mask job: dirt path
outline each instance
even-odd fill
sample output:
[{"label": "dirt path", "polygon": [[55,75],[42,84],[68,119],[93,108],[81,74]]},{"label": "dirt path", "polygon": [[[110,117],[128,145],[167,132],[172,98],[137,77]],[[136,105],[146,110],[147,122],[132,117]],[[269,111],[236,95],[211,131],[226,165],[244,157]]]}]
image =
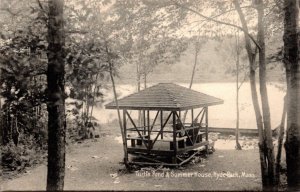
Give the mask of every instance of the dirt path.
[{"label": "dirt path", "polygon": [[[124,166],[118,163],[122,158],[122,145],[118,143],[113,135],[109,135],[94,141],[90,140],[83,143],[74,145],[67,154],[66,159],[66,167],[65,190],[239,190],[261,190],[261,184],[258,154],[258,150],[244,150],[240,151],[232,150],[218,150],[207,158],[204,162],[187,165],[184,169],[170,170],[166,170],[163,175],[153,176],[150,170],[139,171],[135,173],[123,173],[119,171]],[[4,181],[1,185],[0,190],[45,190],[46,182],[46,165],[42,165],[15,179]],[[217,175],[222,176],[223,173],[223,177],[218,178]]]}]

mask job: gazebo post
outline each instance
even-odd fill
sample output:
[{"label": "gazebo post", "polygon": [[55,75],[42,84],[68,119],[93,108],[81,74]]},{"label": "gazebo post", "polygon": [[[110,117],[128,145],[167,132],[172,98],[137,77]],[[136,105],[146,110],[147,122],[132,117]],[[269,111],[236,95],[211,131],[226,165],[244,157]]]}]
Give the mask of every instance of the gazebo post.
[{"label": "gazebo post", "polygon": [[147,128],[148,136],[147,134],[148,140],[148,145],[150,146],[151,145],[150,142],[150,112],[151,111],[147,110]]},{"label": "gazebo post", "polygon": [[143,133],[145,136],[146,132],[146,119],[145,115],[146,117],[145,110],[143,110],[143,129],[144,129]]},{"label": "gazebo post", "polygon": [[194,126],[194,111],[195,110],[191,109],[191,117],[192,121],[191,125]]},{"label": "gazebo post", "polygon": [[[193,128],[192,131],[192,138],[193,142],[196,142],[197,138],[196,140],[197,135],[196,134],[198,133],[195,133],[195,128]],[[191,126],[194,127],[194,111],[195,110],[191,109]],[[193,144],[194,146],[194,143]]]},{"label": "gazebo post", "polygon": [[[205,107],[205,125],[206,123],[205,127],[206,141],[208,141],[208,107]],[[208,154],[208,145],[206,145],[206,151]]]},{"label": "gazebo post", "polygon": [[172,111],[173,115],[173,146],[174,154],[172,159],[172,163],[176,164],[177,163],[176,159],[177,153],[176,136],[176,111]]},{"label": "gazebo post", "polygon": [[126,151],[124,155],[124,163],[127,167],[128,163],[128,157],[127,142],[127,129],[126,114],[127,110],[123,109],[123,125],[125,141],[125,145]]},{"label": "gazebo post", "polygon": [[[160,121],[161,127],[161,131],[163,128],[163,110],[161,110],[160,113],[161,113],[160,115],[160,119],[161,123]],[[163,139],[163,130],[161,133],[161,139]]]}]

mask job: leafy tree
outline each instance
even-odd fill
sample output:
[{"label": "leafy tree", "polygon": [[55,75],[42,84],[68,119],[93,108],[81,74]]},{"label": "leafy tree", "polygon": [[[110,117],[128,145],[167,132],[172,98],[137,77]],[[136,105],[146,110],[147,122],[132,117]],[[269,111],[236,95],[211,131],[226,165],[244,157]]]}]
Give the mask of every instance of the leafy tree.
[{"label": "leafy tree", "polygon": [[[272,190],[274,185],[276,183],[274,171],[275,171],[274,155],[270,119],[270,114],[266,84],[266,67],[265,37],[264,12],[267,7],[261,0],[251,2],[247,1],[243,2],[243,8],[247,9],[247,16],[242,10],[241,2],[236,0],[232,2],[234,4],[222,2],[215,2],[208,4],[218,10],[213,16],[207,16],[201,12],[205,6],[199,9],[199,5],[192,8],[184,3],[174,2],[179,7],[185,9],[209,21],[214,22],[220,25],[239,29],[244,32],[245,40],[245,47],[248,53],[251,89],[252,95],[252,99],[256,117],[259,134],[259,139],[260,157],[263,186],[263,190]],[[260,92],[261,96],[260,98],[262,105],[262,110],[260,109],[258,96],[256,86],[255,72],[256,68],[256,56],[258,52],[259,74]],[[237,25],[224,16],[236,10],[242,26]],[[249,28],[250,20],[254,20],[257,24],[257,29],[253,28],[254,29]],[[254,31],[257,36],[257,41],[252,34]],[[252,42],[256,46],[252,49]]]},{"label": "leafy tree", "polygon": [[[179,10],[174,7],[165,6],[161,1],[151,1],[153,2],[134,0],[136,1],[116,1],[112,6],[109,12],[109,18],[116,18],[112,21],[110,21],[114,27],[113,31],[118,34],[118,38],[123,40],[126,49],[121,50],[119,55],[123,57],[126,63],[133,63],[136,67],[137,87],[137,91],[141,90],[142,79],[144,79],[144,88],[147,88],[147,77],[158,64],[171,64],[178,60],[183,51],[187,48],[187,39],[182,36],[175,33],[177,28],[179,28],[184,18],[183,16],[185,11]],[[143,124],[141,117],[141,112],[139,112],[139,124]]]},{"label": "leafy tree", "polygon": [[[17,2],[12,1],[2,5],[2,9],[9,13],[8,15],[13,18],[13,22],[10,25],[4,22],[4,26],[8,29],[2,35],[3,44],[0,49],[1,77],[1,84],[2,90],[1,95],[4,97],[3,124],[2,128],[3,132],[3,144],[7,144],[13,137],[13,142],[17,145],[19,141],[19,134],[35,134],[35,138],[42,144],[40,132],[43,125],[40,126],[36,124],[42,117],[42,103],[44,102],[44,98],[45,68],[44,52],[46,47],[44,38],[45,30],[43,32],[43,18],[39,17],[39,13],[36,9],[36,6],[30,1],[25,4],[25,1],[21,1],[21,4],[13,8],[10,8],[9,3],[14,4]],[[23,9],[18,6],[23,6],[25,5],[32,5],[32,10],[30,13],[27,8]],[[15,26],[21,21],[21,22],[18,30],[15,30]],[[24,20],[24,15],[26,16]]]},{"label": "leafy tree", "polygon": [[144,79],[144,87],[146,87],[147,75],[152,72],[155,67],[160,64],[169,64],[173,63],[180,58],[181,53],[187,48],[187,38],[184,38],[183,34],[177,34],[176,32],[185,22],[184,18],[187,11],[178,9],[167,1],[163,2],[159,1],[144,1],[136,0],[134,1],[116,1],[112,7],[112,17],[116,18],[115,22],[118,26],[117,30],[122,31],[127,31],[127,33],[122,32],[121,36],[126,39],[131,43],[131,49],[127,49],[125,54],[123,51],[123,57],[125,57],[128,62],[136,64],[137,70],[137,89],[140,90],[142,76]]},{"label": "leafy tree", "polygon": [[[46,85],[47,81],[46,77],[47,67],[47,49],[48,43],[47,38],[47,25],[49,9],[47,2],[34,0],[26,1],[18,1],[2,0],[0,9],[1,13],[0,21],[6,30],[1,32],[0,65],[1,63],[1,92],[4,110],[1,111],[1,133],[4,133],[3,144],[7,145],[11,141],[23,144],[27,142],[31,136],[34,136],[34,142],[38,142],[40,147],[47,148],[47,112],[45,107],[47,100]],[[67,1],[66,5],[65,22],[67,29],[64,34],[65,40],[64,53],[67,59],[65,67],[65,77],[64,82],[71,91],[73,98],[80,99],[84,102],[84,106],[77,105],[80,109],[84,109],[80,116],[86,120],[82,123],[85,129],[92,117],[94,103],[98,102],[97,98],[102,95],[101,89],[105,88],[105,82],[108,81],[108,66],[107,62],[101,59],[104,53],[103,46],[98,34],[92,30],[86,31],[92,28],[99,16],[98,8],[90,9],[93,5],[80,7],[78,11],[78,4],[73,1]],[[87,3],[97,3],[97,8],[102,2],[92,0]],[[80,2],[85,6],[86,1]],[[100,29],[102,24],[97,25]]]},{"label": "leafy tree", "polygon": [[[99,102],[98,98],[103,96],[102,90],[107,88],[107,84],[109,80],[109,67],[103,56],[105,55],[104,43],[104,35],[103,31],[105,14],[100,11],[103,6],[106,5],[106,1],[97,1],[93,0],[85,1],[82,0],[78,1],[66,1],[65,9],[66,21],[66,44],[65,48],[66,56],[66,85],[70,91],[69,97],[76,100],[76,101],[69,103],[74,106],[70,114],[76,116],[75,120],[76,124],[71,127],[77,127],[80,139],[88,137],[88,129],[94,126],[92,122],[94,105],[95,105]],[[110,26],[106,30],[111,31]]]}]

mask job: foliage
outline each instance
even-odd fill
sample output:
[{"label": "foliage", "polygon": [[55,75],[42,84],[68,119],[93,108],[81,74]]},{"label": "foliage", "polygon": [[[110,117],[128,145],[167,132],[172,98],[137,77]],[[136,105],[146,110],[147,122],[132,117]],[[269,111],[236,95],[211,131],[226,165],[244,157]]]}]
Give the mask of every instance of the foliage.
[{"label": "foliage", "polygon": [[178,61],[183,52],[187,49],[188,39],[183,34],[178,32],[185,22],[186,10],[179,9],[170,2],[168,1],[160,2],[162,1],[145,1],[116,1],[112,6],[109,12],[109,18],[114,18],[113,22],[113,26],[116,26],[117,36],[119,40],[121,39],[128,42],[126,48],[120,51],[121,56],[125,58],[126,62],[136,65],[138,87],[140,87],[140,82],[141,76],[143,76],[146,84],[146,76],[151,73],[157,65],[161,64],[165,65],[168,64],[172,64]]},{"label": "foliage", "polygon": [[44,151],[37,145],[36,144],[37,141],[31,136],[27,136],[23,135],[20,137],[26,137],[22,139],[22,143],[21,143],[17,146],[12,142],[4,146],[1,146],[1,160],[2,164],[1,165],[3,169],[3,174],[4,174],[8,171],[16,171],[20,172],[25,171],[26,167],[30,167],[43,161],[44,155]]},{"label": "foliage", "polygon": [[[8,18],[12,18],[13,23],[9,23],[2,21],[8,30],[1,34],[3,39],[0,49],[1,77],[1,95],[4,99],[3,111],[4,129],[9,131],[4,138],[4,143],[9,143],[9,135],[14,134],[18,137],[17,132],[23,132],[30,135],[33,134],[38,138],[43,137],[40,130],[45,130],[47,123],[44,118],[47,113],[45,107],[42,106],[47,102],[46,91],[46,78],[47,54],[47,31],[46,24],[48,7],[46,3],[39,1],[24,1],[19,5],[14,1],[6,1],[2,6],[2,15]],[[98,53],[102,46],[95,38],[92,33],[81,33],[80,30],[84,30],[91,26],[91,21],[89,25],[81,26],[83,20],[89,20],[88,13],[92,6],[85,1],[80,1],[83,6],[80,10],[74,10],[74,2],[69,2],[66,9],[75,11],[76,18],[70,11],[67,17],[68,30],[65,51],[67,56],[66,71],[66,84],[70,92],[69,96],[75,99],[79,99],[85,103],[85,111],[78,110],[87,122],[92,116],[91,106],[98,102],[97,98],[102,96],[101,89],[107,88],[103,82],[107,82],[107,68],[104,61],[99,59],[102,55]],[[17,30],[15,26],[18,26]]]},{"label": "foliage", "polygon": [[[1,80],[0,78],[1,95],[5,100],[3,107],[2,119],[4,128],[2,128],[7,130],[3,136],[4,144],[8,143],[9,135],[15,138],[14,141],[17,146],[18,143],[17,138],[20,132],[24,134],[29,134],[36,133],[34,137],[39,138],[37,130],[42,129],[45,125],[39,121],[42,116],[42,105],[45,101],[45,97],[44,93],[45,89],[45,62],[43,52],[44,54],[47,45],[44,37],[45,35],[45,30],[42,30],[44,25],[43,18],[38,15],[36,10],[33,9],[26,19],[26,24],[15,31],[6,31],[7,33],[2,36],[5,40],[0,48]],[[22,14],[18,15],[15,15],[16,19],[21,18],[22,20]],[[11,27],[19,22],[14,22]]]},{"label": "foliage", "polygon": [[[1,94],[1,102],[4,101],[1,107],[1,129],[2,135],[1,145],[4,145],[3,154],[8,167],[10,163],[13,170],[17,166],[23,166],[22,162],[25,148],[35,145],[40,148],[32,148],[34,155],[39,155],[38,151],[47,149],[47,111],[45,105],[47,103],[46,74],[48,46],[47,37],[47,15],[48,7],[46,3],[41,1],[11,1],[1,0],[0,21],[6,30],[1,32],[0,49],[0,65],[1,73],[0,78]],[[106,88],[107,77],[106,73],[107,69],[105,61],[98,59],[104,56],[98,53],[102,46],[91,33],[81,34],[79,30],[85,30],[86,26],[77,29],[79,23],[83,23],[82,18],[76,21],[70,13],[67,17],[67,24],[71,24],[67,33],[65,52],[67,57],[65,83],[70,91],[69,96],[85,103],[86,107],[95,105],[97,102],[101,102],[102,90]],[[74,133],[76,138],[81,135],[82,127],[89,127],[88,118],[91,122],[92,114],[92,108],[86,111],[78,110],[79,114],[77,123],[68,130],[71,138]],[[79,15],[89,9],[87,7],[79,11],[74,12]],[[32,138],[33,145],[27,142],[28,138]],[[70,10],[72,6],[68,4]]]},{"label": "foliage", "polygon": [[[103,90],[108,88],[109,72],[116,76],[121,65],[133,64],[137,67],[138,85],[142,75],[146,83],[146,77],[159,65],[173,64],[178,61],[182,55],[195,40],[201,37],[218,39],[222,43],[223,37],[235,33],[236,28],[242,29],[239,25],[238,15],[232,1],[204,1],[172,0],[160,1],[136,0],[128,1],[118,0],[114,1],[106,0],[66,0],[65,9],[65,38],[64,57],[66,57],[64,83],[67,88],[64,98],[70,98],[68,113],[68,136],[70,140],[87,137],[93,118],[93,108],[98,102],[102,102]],[[0,79],[1,97],[4,101],[1,112],[1,126],[4,136],[2,143],[6,145],[3,149],[5,153],[5,161],[11,163],[13,167],[19,166],[26,147],[33,145],[27,142],[30,138],[43,149],[47,138],[47,114],[45,106],[48,100],[46,86],[46,71],[48,51],[47,26],[48,5],[45,1],[33,0],[1,0],[0,9],[0,22],[4,29],[0,34]],[[282,15],[282,7],[277,1],[273,2],[265,1],[265,34],[270,37],[269,42],[274,41],[273,35],[281,33],[280,22]],[[252,37],[252,47],[256,41],[253,37],[257,35],[258,15],[256,9],[255,1],[246,0],[239,2],[248,25],[249,31],[245,36]],[[219,66],[203,67],[213,74],[219,72]],[[226,55],[227,53],[217,49],[217,54]],[[227,72],[236,74],[232,66]],[[268,54],[274,54],[272,49]],[[239,69],[244,70],[246,65]],[[256,65],[253,69],[255,73]]]}]

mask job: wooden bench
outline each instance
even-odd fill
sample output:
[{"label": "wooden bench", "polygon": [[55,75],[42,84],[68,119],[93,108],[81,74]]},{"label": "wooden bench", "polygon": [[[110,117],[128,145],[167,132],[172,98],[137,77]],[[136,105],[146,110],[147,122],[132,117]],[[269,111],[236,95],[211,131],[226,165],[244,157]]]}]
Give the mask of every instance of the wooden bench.
[{"label": "wooden bench", "polygon": [[[146,135],[142,135],[142,137],[132,137],[128,138],[131,140],[131,146],[134,147],[137,145],[141,146],[143,142],[143,139],[147,144],[148,142],[148,137],[150,136]],[[150,145],[152,144],[152,140],[150,138],[149,143],[150,141]]]},{"label": "wooden bench", "polygon": [[196,143],[198,143],[202,142],[205,134],[205,132],[203,132],[199,131],[197,136]]},{"label": "wooden bench", "polygon": [[[184,136],[182,137],[176,137],[176,148],[185,148],[185,139],[188,137]],[[170,150],[174,150],[173,139],[174,138],[170,138],[166,139],[163,139],[159,141],[165,142],[169,142],[170,144]]]}]

